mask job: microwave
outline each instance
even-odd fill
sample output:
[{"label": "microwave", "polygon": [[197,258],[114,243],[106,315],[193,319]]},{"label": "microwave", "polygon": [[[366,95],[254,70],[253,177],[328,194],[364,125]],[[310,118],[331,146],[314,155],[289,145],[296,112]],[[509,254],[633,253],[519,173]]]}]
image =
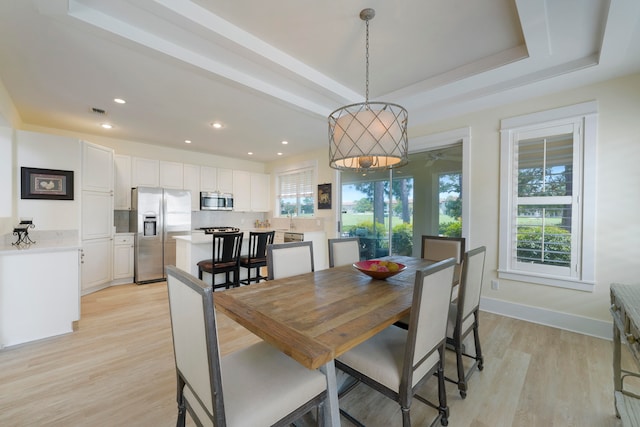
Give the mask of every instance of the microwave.
[{"label": "microwave", "polygon": [[233,195],[228,193],[212,192],[200,192],[200,210],[226,210],[228,211],[233,210]]}]

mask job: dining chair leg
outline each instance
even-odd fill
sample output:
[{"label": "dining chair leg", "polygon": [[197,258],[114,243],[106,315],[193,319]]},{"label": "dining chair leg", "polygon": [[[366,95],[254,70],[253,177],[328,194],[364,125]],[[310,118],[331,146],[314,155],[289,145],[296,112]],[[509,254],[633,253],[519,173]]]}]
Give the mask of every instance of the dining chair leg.
[{"label": "dining chair leg", "polygon": [[475,350],[478,370],[482,371],[484,366],[483,363],[483,357],[480,342],[479,336],[478,319],[478,314],[476,311],[475,315],[474,338]]},{"label": "dining chair leg", "polygon": [[447,405],[446,398],[445,378],[444,369],[444,346],[438,350],[440,357],[440,362],[437,373],[438,379],[438,386],[439,408],[438,408],[441,418],[441,425],[446,426],[448,425],[449,409]]},{"label": "dining chair leg", "polygon": [[184,380],[180,377],[178,377],[177,386],[177,395],[178,411],[178,415],[176,425],[176,427],[185,427],[186,419],[186,407],[184,399],[184,388],[185,384]]},{"label": "dining chair leg", "polygon": [[456,340],[456,347],[455,347],[457,367],[458,381],[458,387],[460,395],[463,399],[466,398],[467,393],[467,389],[463,359],[462,338],[459,336]]},{"label": "dining chair leg", "polygon": [[403,427],[411,427],[410,414],[410,408],[406,408],[402,407],[401,409],[403,420]]}]

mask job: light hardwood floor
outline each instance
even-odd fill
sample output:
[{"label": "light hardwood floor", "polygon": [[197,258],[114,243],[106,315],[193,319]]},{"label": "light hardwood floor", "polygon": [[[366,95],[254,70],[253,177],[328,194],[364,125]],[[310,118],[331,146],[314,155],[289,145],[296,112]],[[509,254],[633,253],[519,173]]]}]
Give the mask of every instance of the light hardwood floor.
[{"label": "light hardwood floor", "polygon": [[[165,282],[140,286],[126,285],[109,288],[83,297],[79,329],[74,333],[0,351],[0,426],[173,426],[176,420],[175,375],[166,288]],[[612,344],[607,341],[481,312],[481,340],[485,357],[485,370],[474,374],[470,381],[468,397],[462,401],[453,384],[447,384],[451,426],[495,427],[502,426],[620,426],[614,414],[612,374]],[[341,406],[368,426],[401,426],[401,416],[396,403],[361,385],[341,400]],[[259,339],[220,313],[218,314],[221,352],[226,354]],[[413,401],[412,413],[413,425],[424,425],[434,412],[417,401]],[[454,359],[448,351],[446,373],[455,374]],[[431,396],[435,390],[435,380],[425,385],[423,394]],[[627,355],[624,366],[631,363]]]}]

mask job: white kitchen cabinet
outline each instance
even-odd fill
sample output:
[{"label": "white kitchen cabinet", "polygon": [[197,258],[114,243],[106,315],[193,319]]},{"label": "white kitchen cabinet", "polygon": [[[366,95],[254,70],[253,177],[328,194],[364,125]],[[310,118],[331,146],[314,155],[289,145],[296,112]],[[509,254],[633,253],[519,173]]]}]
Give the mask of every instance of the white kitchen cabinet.
[{"label": "white kitchen cabinet", "polygon": [[113,192],[113,150],[109,148],[100,146],[86,142],[82,142],[82,190],[86,191],[109,192]]},{"label": "white kitchen cabinet", "polygon": [[246,171],[233,170],[233,186],[232,191],[234,198],[234,211],[246,212],[251,210],[251,176],[250,172]]},{"label": "white kitchen cabinet", "polygon": [[221,168],[217,168],[217,179],[218,191],[225,193],[233,193],[233,170],[229,169]]},{"label": "white kitchen cabinet", "polygon": [[147,187],[159,187],[159,160],[132,157],[132,187],[146,186]]},{"label": "white kitchen cabinet", "polygon": [[114,155],[114,174],[115,178],[114,189],[114,210],[131,210],[131,157],[124,155]]},{"label": "white kitchen cabinet", "polygon": [[250,173],[250,195],[251,211],[258,212],[268,212],[270,209],[270,174],[254,173]]},{"label": "white kitchen cabinet", "polygon": [[191,191],[191,211],[198,211],[200,206],[199,205],[200,199],[199,197],[200,187],[201,167],[197,165],[184,164],[183,175],[183,189]]},{"label": "white kitchen cabinet", "polygon": [[82,295],[93,292],[110,285],[112,274],[112,238],[103,239],[86,240],[82,241],[81,270]]},{"label": "white kitchen cabinet", "polygon": [[132,283],[134,275],[134,236],[131,234],[116,234],[113,241],[113,284],[124,283]]},{"label": "white kitchen cabinet", "polygon": [[200,176],[201,180],[200,191],[231,193],[233,192],[233,170],[229,169],[206,166],[200,166]]},{"label": "white kitchen cabinet", "polygon": [[109,193],[103,193],[82,191],[82,214],[82,240],[104,238],[111,237],[113,232],[113,196]]},{"label": "white kitchen cabinet", "polygon": [[159,179],[160,187],[174,189],[183,189],[183,174],[184,172],[183,167],[183,163],[164,161],[159,161]]}]

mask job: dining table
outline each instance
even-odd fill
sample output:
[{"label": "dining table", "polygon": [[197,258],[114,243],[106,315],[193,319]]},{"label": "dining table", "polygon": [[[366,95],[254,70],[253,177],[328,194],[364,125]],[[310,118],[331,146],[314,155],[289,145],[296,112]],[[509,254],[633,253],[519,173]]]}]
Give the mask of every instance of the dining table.
[{"label": "dining table", "polygon": [[340,426],[340,420],[334,359],[406,316],[410,313],[416,271],[431,265],[435,262],[417,257],[398,256],[377,258],[404,264],[406,268],[397,274],[384,280],[373,279],[350,265],[341,266],[255,284],[214,293],[214,304],[217,309],[261,338],[309,369],[320,369],[327,377],[327,403],[323,406],[325,424],[332,426]]}]

